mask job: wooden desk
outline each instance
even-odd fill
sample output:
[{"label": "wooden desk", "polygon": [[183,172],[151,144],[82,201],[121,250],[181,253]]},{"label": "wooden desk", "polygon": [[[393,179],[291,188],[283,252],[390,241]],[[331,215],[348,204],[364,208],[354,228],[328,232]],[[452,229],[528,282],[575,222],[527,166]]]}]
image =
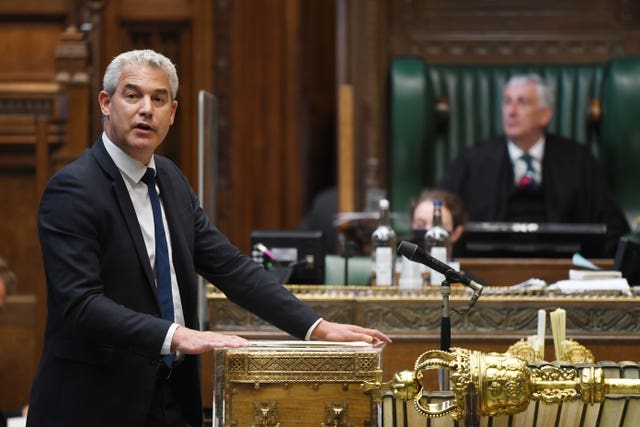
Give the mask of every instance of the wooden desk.
[{"label": "wooden desk", "polygon": [[[640,360],[640,296],[553,296],[541,294],[537,295],[483,295],[472,311],[465,315],[451,312],[452,346],[488,352],[503,352],[520,339],[537,333],[537,313],[540,308],[550,311],[560,307],[567,311],[567,337],[576,340],[591,350],[597,360]],[[407,292],[385,288],[326,286],[290,286],[294,293],[326,318],[336,322],[351,323],[378,329],[388,334],[394,342],[383,349],[382,364],[385,380],[389,380],[394,373],[406,369],[412,369],[417,357],[426,350],[439,348],[442,298],[438,287]],[[290,339],[287,335],[227,300],[222,294],[211,287],[208,294],[209,308],[209,326],[212,330],[229,332],[251,339]],[[511,265],[512,271],[519,271],[525,278],[542,277],[529,272],[542,272],[548,279],[560,274],[566,279],[569,263],[562,261],[507,261],[501,260],[502,265]],[[458,310],[467,306],[470,296],[462,286],[454,285],[450,299],[450,306]],[[203,366],[204,405],[211,401],[212,375],[206,357]],[[472,265],[479,272],[482,266],[498,282],[500,275],[488,266],[497,270],[496,260],[477,260]],[[550,323],[548,322],[545,360],[554,360]],[[511,283],[519,282],[501,273]]]},{"label": "wooden desk", "polygon": [[[455,260],[460,262],[461,269],[474,275],[491,285],[508,286],[523,282],[531,278],[536,278],[544,280],[549,284],[568,278],[568,271],[574,267],[570,259],[506,259],[484,258],[460,258]],[[613,259],[599,259],[591,262],[605,269],[611,269],[613,266]]]},{"label": "wooden desk", "polygon": [[[551,259],[547,258],[529,259],[469,258],[456,258],[455,261],[459,262],[462,270],[491,285],[508,286],[523,282],[531,278],[536,278],[544,280],[548,283],[553,283],[559,280],[567,279],[569,270],[575,267],[570,259]],[[361,256],[349,258],[349,278],[357,285],[366,284],[371,270],[370,258]],[[330,284],[344,285],[344,259],[336,255],[328,255],[325,259],[325,266],[328,270],[325,276]],[[613,265],[613,259],[590,260],[595,264],[605,269],[611,269]]]}]

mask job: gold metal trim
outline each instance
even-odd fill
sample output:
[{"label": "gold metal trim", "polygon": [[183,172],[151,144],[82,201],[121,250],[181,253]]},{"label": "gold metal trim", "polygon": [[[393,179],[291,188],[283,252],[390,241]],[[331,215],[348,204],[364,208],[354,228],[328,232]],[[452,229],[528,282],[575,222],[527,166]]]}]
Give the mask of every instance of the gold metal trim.
[{"label": "gold metal trim", "polygon": [[287,351],[255,351],[239,349],[228,350],[225,362],[226,366],[226,380],[230,383],[294,383],[305,382],[309,383],[322,382],[353,383],[376,382],[379,368],[379,354],[378,350],[344,351],[307,351],[303,350]]},{"label": "gold metal trim", "polygon": [[250,427],[280,427],[280,423],[278,421],[277,406],[277,402],[273,401],[254,401],[254,424]]}]

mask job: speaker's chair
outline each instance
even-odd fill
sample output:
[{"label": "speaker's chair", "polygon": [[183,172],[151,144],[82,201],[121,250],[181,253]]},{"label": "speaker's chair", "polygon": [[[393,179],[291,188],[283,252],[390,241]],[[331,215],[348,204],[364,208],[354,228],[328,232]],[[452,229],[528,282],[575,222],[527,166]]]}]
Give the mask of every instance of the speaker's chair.
[{"label": "speaker's chair", "polygon": [[574,139],[589,146],[604,168],[613,190],[626,213],[632,215],[640,214],[640,200],[634,187],[640,180],[640,169],[637,165],[640,154],[640,58],[616,58],[606,63],[592,64],[502,64],[498,65],[476,64],[428,64],[419,58],[399,57],[392,61],[390,76],[390,108],[391,124],[390,179],[389,183],[392,211],[406,211],[411,197],[416,196],[422,188],[436,185],[444,170],[463,149],[502,132],[501,115],[502,88],[512,74],[536,72],[552,84],[556,93],[554,117],[549,126],[550,132]]}]

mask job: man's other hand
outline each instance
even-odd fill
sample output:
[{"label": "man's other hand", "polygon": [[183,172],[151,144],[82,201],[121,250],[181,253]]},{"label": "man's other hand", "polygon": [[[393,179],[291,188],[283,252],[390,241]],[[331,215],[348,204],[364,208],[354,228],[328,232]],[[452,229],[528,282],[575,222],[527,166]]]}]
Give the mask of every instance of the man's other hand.
[{"label": "man's other hand", "polygon": [[228,335],[211,331],[200,331],[181,326],[176,329],[172,339],[171,348],[172,352],[177,350],[185,354],[201,354],[216,348],[236,348],[249,346],[249,342],[245,339],[241,337],[233,335]]},{"label": "man's other hand", "polygon": [[336,323],[322,320],[313,331],[311,335],[315,338],[320,340],[329,341],[344,342],[363,341],[368,343],[375,347],[380,347],[387,343],[391,343],[391,339],[378,330],[365,328],[355,325]]}]

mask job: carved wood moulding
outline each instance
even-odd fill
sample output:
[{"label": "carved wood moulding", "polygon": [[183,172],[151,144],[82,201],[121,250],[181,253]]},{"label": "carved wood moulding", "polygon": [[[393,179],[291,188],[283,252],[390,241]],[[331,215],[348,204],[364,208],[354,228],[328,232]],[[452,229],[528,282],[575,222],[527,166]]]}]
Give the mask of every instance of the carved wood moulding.
[{"label": "carved wood moulding", "polygon": [[231,176],[231,152],[233,147],[232,130],[232,114],[233,101],[232,92],[233,86],[232,35],[233,15],[234,11],[232,2],[228,0],[215,0],[214,5],[214,24],[215,28],[214,45],[215,69],[213,75],[214,80],[213,89],[218,101],[218,170],[216,182],[218,197],[219,199],[216,218],[216,226],[227,233],[231,228],[234,210],[232,181]]},{"label": "carved wood moulding", "polygon": [[[14,82],[0,84],[0,153],[0,169],[31,169],[36,165],[34,156],[39,138],[51,148],[59,146],[64,142],[65,132],[63,121],[66,115],[66,98],[60,91],[59,85],[55,83],[31,83]],[[44,130],[44,135],[39,134]]]},{"label": "carved wood moulding", "polygon": [[[596,297],[510,296],[486,295],[467,315],[461,315],[452,310],[450,314],[452,329],[459,333],[487,336],[504,335],[525,335],[537,332],[538,309],[552,310],[558,307],[565,307],[567,311],[567,332],[572,335],[587,334],[605,334],[615,332],[615,336],[636,336],[640,330],[640,297],[622,297],[608,296]],[[342,323],[354,323],[392,333],[420,333],[433,334],[439,331],[441,319],[441,297],[436,295],[408,297],[377,295],[361,298],[345,295],[321,300],[304,294],[297,295],[323,316]],[[251,331],[274,331],[274,327],[226,300],[217,290],[208,296],[212,315],[210,326],[216,330]],[[460,295],[451,298],[451,307],[458,310],[467,306],[468,296]]]},{"label": "carved wood moulding", "polygon": [[57,117],[65,112],[64,99],[60,92],[60,86],[56,83],[45,83],[27,82],[10,82],[0,83],[0,115],[23,115],[36,116],[43,115]]},{"label": "carved wood moulding", "polygon": [[49,116],[53,115],[54,109],[54,100],[43,98],[39,99],[27,98],[0,98],[0,115],[42,115]]},{"label": "carved wood moulding", "polygon": [[578,31],[585,28],[620,29],[621,26],[631,28],[633,23],[637,24],[640,8],[636,0],[593,0],[586,2],[579,0],[565,0],[560,2],[552,0],[539,0],[535,2],[506,0],[496,0],[480,2],[472,0],[432,0],[428,1],[414,0],[397,1],[387,0],[391,11],[391,24],[395,27],[417,31],[426,28],[436,32],[456,28],[463,28],[469,30],[482,30],[491,28],[534,29],[543,30],[561,28],[569,32]]},{"label": "carved wood moulding", "polygon": [[454,34],[452,35],[414,35],[404,42],[397,38],[393,39],[391,46],[391,56],[403,54],[409,54],[428,58],[430,62],[447,61],[476,62],[492,61],[499,62],[531,61],[572,62],[603,61],[614,56],[625,54],[625,41],[622,37],[608,36],[594,36],[570,37],[566,35],[539,35],[497,34],[485,35]]},{"label": "carved wood moulding", "polygon": [[[459,332],[489,335],[518,333],[524,335],[536,332],[538,307],[520,306],[512,303],[501,306],[480,306],[466,317],[451,312],[451,321],[452,329]],[[600,305],[586,305],[572,306],[567,316],[567,332],[571,334],[594,333],[606,333],[613,330],[618,334],[627,334],[636,335],[640,328],[640,309],[632,307],[620,307],[616,304],[607,307]],[[368,305],[365,311],[365,323],[367,327],[376,328],[390,333],[397,332],[436,331],[440,328],[441,312],[436,304],[424,305],[384,304],[384,305]]]},{"label": "carved wood moulding", "polygon": [[[220,300],[215,303],[215,315],[212,316],[211,325],[216,330],[242,330],[265,331],[273,331],[278,329],[242,308],[228,301]],[[353,323],[356,315],[352,307],[348,304],[337,304],[330,302],[324,303],[314,303],[312,307],[333,321],[343,323]]]},{"label": "carved wood moulding", "polygon": [[56,48],[56,79],[58,82],[77,83],[82,83],[84,84],[89,82],[88,66],[89,52],[85,39],[84,34],[78,30],[75,26],[70,26],[63,33]]}]

